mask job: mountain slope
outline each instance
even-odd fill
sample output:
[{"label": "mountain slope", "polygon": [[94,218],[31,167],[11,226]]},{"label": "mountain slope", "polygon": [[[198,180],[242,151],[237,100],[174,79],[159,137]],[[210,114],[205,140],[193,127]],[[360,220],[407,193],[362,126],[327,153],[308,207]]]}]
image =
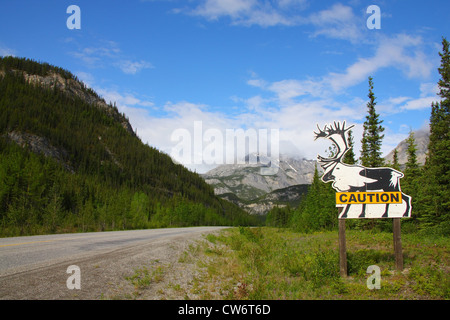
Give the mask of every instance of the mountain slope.
[{"label": "mountain slope", "polygon": [[[248,163],[244,164],[231,164],[221,165],[203,175],[206,182],[213,186],[216,194],[221,197],[237,204],[253,214],[266,214],[274,205],[288,205],[295,206],[299,202],[304,190],[303,186],[307,185],[311,183],[316,165],[316,161],[312,160],[300,159],[281,155],[278,161],[272,165],[276,173],[272,175],[265,175],[261,174],[261,168],[265,167],[264,163],[268,163],[268,160],[260,159],[261,161],[253,161],[255,164]],[[247,160],[251,157],[259,157],[256,155],[248,155]]]},{"label": "mountain slope", "polygon": [[282,207],[288,206],[292,208],[296,208],[304,198],[308,191],[309,184],[298,184],[300,185],[295,185],[284,188],[274,190],[256,199],[254,199],[248,203],[243,206],[249,212],[253,214],[263,215],[268,213],[271,209],[277,206]]},{"label": "mountain slope", "polygon": [[[426,155],[428,150],[429,138],[430,134],[429,130],[419,130],[414,132],[414,137],[417,150],[416,149],[417,162],[422,165],[425,163]],[[404,167],[408,160],[407,149],[408,147],[407,142],[407,138],[398,144],[397,147],[392,150],[384,159],[392,164],[393,160],[394,150],[397,150],[398,154],[398,161],[402,168]]]},{"label": "mountain slope", "polygon": [[60,68],[26,59],[7,57],[0,60],[0,222],[3,235],[67,231],[103,230],[208,224],[249,224],[248,214],[234,205],[215,196],[213,190],[200,176],[173,162],[169,156],[141,142],[134,133],[126,117],[78,80],[69,72]]},{"label": "mountain slope", "polygon": [[310,184],[313,176],[316,163],[314,160],[298,159],[281,155],[279,161],[271,166],[277,169],[273,175],[262,175],[260,169],[264,167],[264,161],[254,164],[229,164],[221,165],[209,171],[203,175],[205,181],[214,187],[216,194],[234,193],[240,198],[244,200],[252,200],[264,195],[269,192],[295,185],[302,184]]}]

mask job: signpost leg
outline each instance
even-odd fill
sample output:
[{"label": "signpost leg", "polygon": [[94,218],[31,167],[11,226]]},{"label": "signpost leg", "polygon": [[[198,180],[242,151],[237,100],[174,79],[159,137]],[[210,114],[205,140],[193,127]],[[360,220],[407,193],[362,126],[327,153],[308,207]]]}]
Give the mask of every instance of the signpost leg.
[{"label": "signpost leg", "polygon": [[[341,277],[347,277],[347,259],[346,248],[345,227],[345,219],[338,219],[339,225],[339,245],[340,265],[340,273]],[[338,209],[340,214],[343,208],[342,207]]]},{"label": "signpost leg", "polygon": [[399,218],[393,218],[393,239],[394,243],[395,261],[395,265],[397,270],[402,271],[403,269],[403,256],[402,252],[401,235],[401,219]]}]

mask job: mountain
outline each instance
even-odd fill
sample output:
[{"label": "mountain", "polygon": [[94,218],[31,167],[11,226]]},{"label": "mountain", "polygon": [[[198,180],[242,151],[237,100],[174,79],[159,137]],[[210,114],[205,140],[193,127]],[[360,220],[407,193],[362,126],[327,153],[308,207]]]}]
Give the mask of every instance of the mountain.
[{"label": "mountain", "polygon": [[[303,192],[292,192],[295,188],[290,190],[289,187],[300,185],[306,185],[311,183],[316,165],[316,161],[280,155],[278,161],[270,162],[270,159],[263,159],[256,154],[246,156],[246,164],[229,164],[221,165],[202,175],[207,183],[214,187],[215,194],[239,205],[252,213],[263,214],[270,210],[276,204],[280,204],[284,205],[289,203],[298,202]],[[290,196],[290,201],[281,200],[283,197],[283,192],[289,192]],[[264,169],[273,171],[274,172],[264,173]]]},{"label": "mountain", "polygon": [[57,232],[91,231],[155,227],[222,224],[229,225],[254,223],[252,217],[235,205],[216,196],[212,187],[205,183],[201,176],[172,161],[169,156],[143,143],[135,134],[127,118],[114,105],[108,104],[96,93],[87,87],[68,71],[58,67],[24,58],[0,57],[0,236]]},{"label": "mountain", "polygon": [[205,181],[214,187],[215,193],[219,195],[221,194],[232,193],[244,200],[253,200],[271,191],[299,184],[307,184],[311,183],[314,173],[316,161],[312,160],[300,159],[281,155],[278,161],[271,165],[275,174],[261,174],[263,169],[268,166],[263,163],[269,163],[269,161],[255,161],[243,164],[229,164],[221,165],[202,175]]},{"label": "mountain", "polygon": [[300,185],[295,185],[284,188],[274,190],[258,198],[254,199],[243,205],[244,210],[245,209],[252,214],[263,215],[270,211],[274,206],[282,207],[289,206],[293,208],[297,207],[308,191],[310,184],[298,184]]},{"label": "mountain", "polygon": [[[419,130],[414,132],[414,136],[416,145],[416,154],[418,163],[422,165],[425,163],[426,155],[428,150],[429,138],[430,134],[429,130]],[[403,169],[408,160],[407,149],[408,147],[407,142],[407,138],[398,144],[385,158],[385,162],[393,163],[393,159],[394,151],[397,150],[398,154],[398,161],[402,169]]]}]

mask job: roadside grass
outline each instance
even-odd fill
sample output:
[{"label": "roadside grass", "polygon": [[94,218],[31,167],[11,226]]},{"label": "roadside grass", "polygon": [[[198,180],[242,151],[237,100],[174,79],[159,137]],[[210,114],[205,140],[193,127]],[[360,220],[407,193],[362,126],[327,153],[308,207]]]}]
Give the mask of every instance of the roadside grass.
[{"label": "roadside grass", "polygon": [[[180,259],[180,262],[196,260],[198,268],[202,270],[199,276],[195,277],[189,290],[185,292],[185,298],[254,300],[301,299],[444,299],[450,299],[449,250],[450,238],[426,236],[415,234],[402,234],[402,244],[404,259],[404,272],[396,271],[393,246],[392,233],[348,230],[346,235],[348,270],[348,277],[342,278],[339,273],[338,231],[311,233],[297,233],[287,229],[262,227],[258,228],[228,228],[216,234],[208,234],[204,241],[190,247]],[[365,272],[370,265],[377,265],[381,270],[381,288],[370,290],[367,285],[367,280],[370,275]]]},{"label": "roadside grass", "polygon": [[124,278],[134,287],[134,292],[125,294],[123,297],[119,296],[114,297],[114,299],[136,299],[140,297],[144,293],[147,288],[152,285],[161,282],[163,279],[167,268],[168,267],[164,265],[160,265],[156,260],[156,264],[151,266],[144,266],[134,269],[134,273]]}]

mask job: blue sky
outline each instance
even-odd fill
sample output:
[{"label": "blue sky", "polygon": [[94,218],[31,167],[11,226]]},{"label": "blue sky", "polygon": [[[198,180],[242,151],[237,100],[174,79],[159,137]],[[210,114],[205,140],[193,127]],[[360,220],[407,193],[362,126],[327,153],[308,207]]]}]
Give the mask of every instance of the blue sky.
[{"label": "blue sky", "polygon": [[[449,1],[381,1],[233,0],[208,0],[48,1],[2,0],[0,7],[0,55],[13,55],[47,62],[68,69],[108,101],[115,101],[121,112],[125,113],[143,141],[169,154],[177,142],[171,138],[174,131],[181,128],[193,133],[195,121],[201,121],[203,130],[216,129],[224,133],[226,129],[250,128],[259,129],[278,129],[280,136],[280,152],[313,159],[327,147],[312,139],[317,124],[322,126],[334,120],[344,120],[354,125],[355,150],[358,155],[367,101],[369,75],[373,77],[378,112],[386,129],[382,148],[386,154],[408,135],[409,130],[423,129],[429,121],[431,103],[436,97],[442,35],[449,38],[450,24],[448,17]],[[81,11],[81,29],[68,29],[66,23],[71,14],[65,11],[71,5],[78,5]],[[377,5],[381,12],[381,29],[368,29],[366,22],[372,14],[365,12],[370,5]],[[189,167],[203,172],[206,166],[185,164]]]}]

